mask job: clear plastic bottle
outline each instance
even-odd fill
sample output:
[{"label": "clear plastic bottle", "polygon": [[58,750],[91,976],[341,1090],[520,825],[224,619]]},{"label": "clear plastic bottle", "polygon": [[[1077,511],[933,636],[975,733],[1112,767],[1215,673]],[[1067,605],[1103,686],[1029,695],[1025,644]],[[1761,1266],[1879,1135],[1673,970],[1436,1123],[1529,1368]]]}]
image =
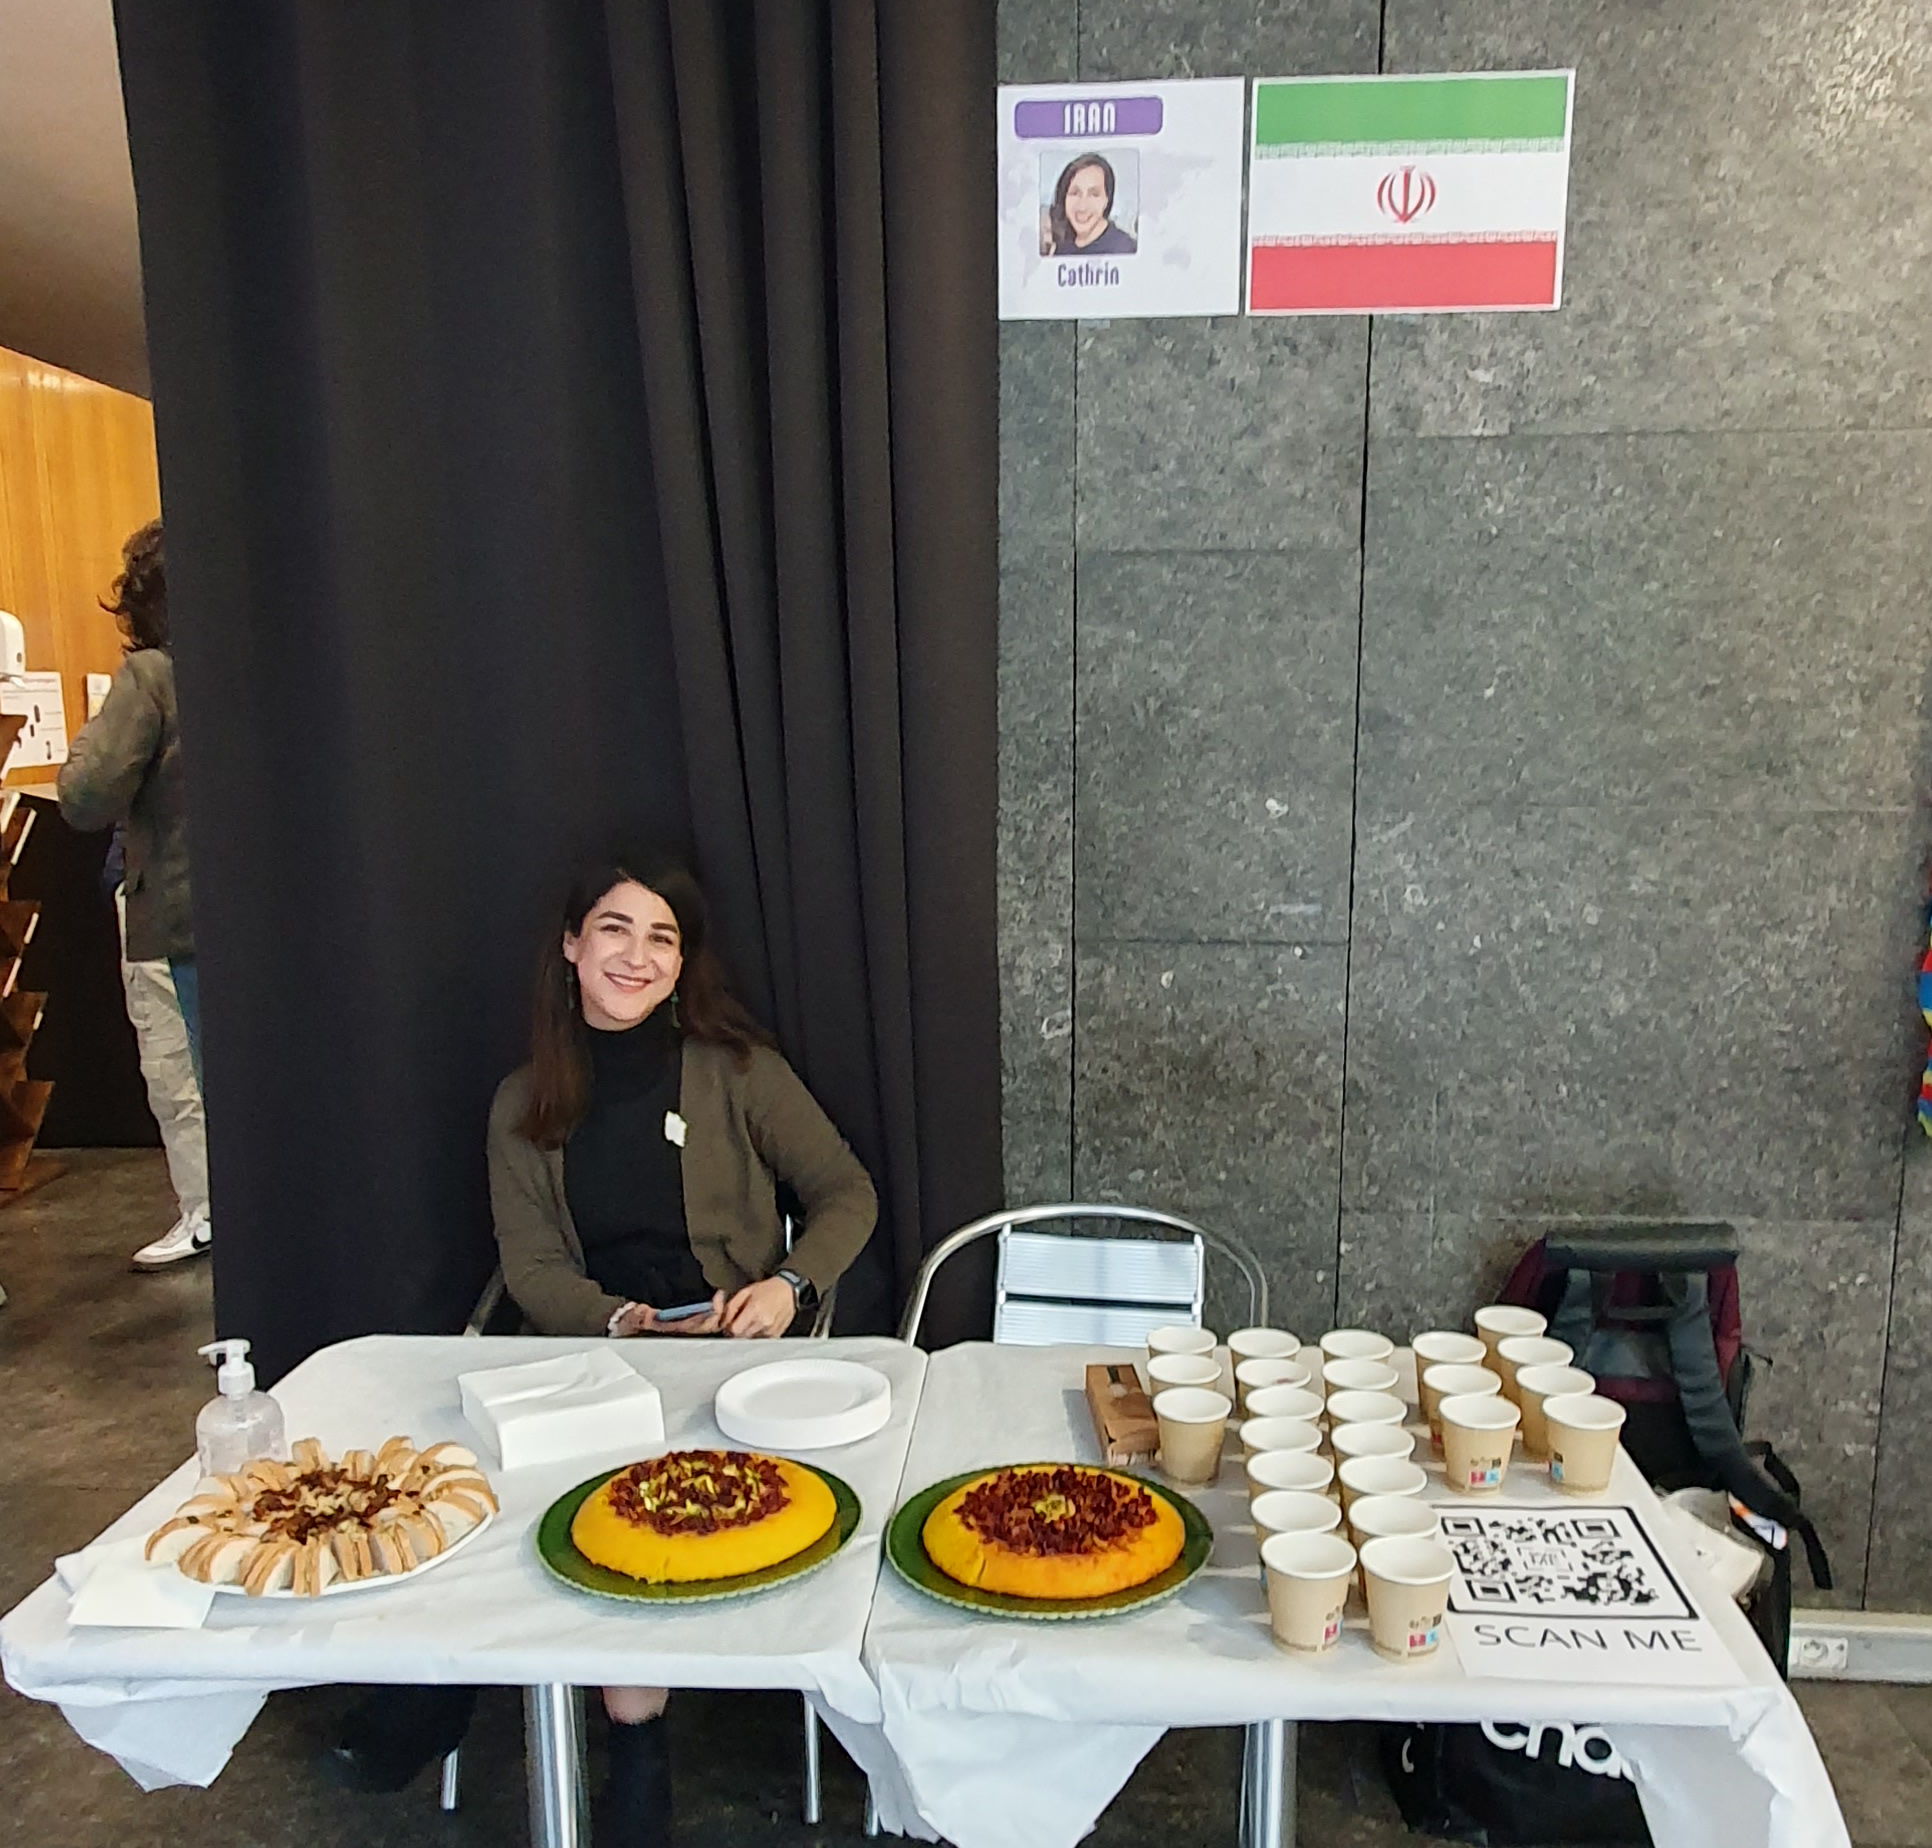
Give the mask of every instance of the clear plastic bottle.
[{"label": "clear plastic bottle", "polygon": [[233,1473],[252,1458],[286,1459],[289,1455],[282,1410],[272,1395],[256,1390],[254,1368],[247,1358],[251,1346],[247,1340],[232,1339],[214,1342],[197,1350],[204,1357],[218,1358],[218,1395],[203,1407],[196,1420],[197,1460],[202,1476]]}]

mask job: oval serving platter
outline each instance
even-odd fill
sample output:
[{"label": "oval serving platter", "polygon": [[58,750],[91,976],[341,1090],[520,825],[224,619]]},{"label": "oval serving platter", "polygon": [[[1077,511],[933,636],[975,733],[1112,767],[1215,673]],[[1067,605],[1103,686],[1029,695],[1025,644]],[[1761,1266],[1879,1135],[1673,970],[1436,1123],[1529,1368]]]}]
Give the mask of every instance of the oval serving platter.
[{"label": "oval serving platter", "polygon": [[[1207,1564],[1213,1545],[1212,1525],[1189,1499],[1158,1482],[1136,1477],[1141,1486],[1168,1502],[1180,1516],[1186,1532],[1181,1555],[1169,1568],[1141,1585],[1089,1599],[1032,1599],[970,1587],[946,1576],[931,1560],[922,1541],[925,1522],[939,1502],[957,1489],[989,1472],[983,1468],[967,1471],[928,1487],[904,1503],[887,1528],[886,1553],[893,1567],[908,1584],[938,1601],[975,1613],[1035,1621],[1063,1621],[1104,1617],[1149,1607],[1175,1595]],[[1052,1468],[1060,1465],[1046,1463],[1009,1465],[1014,1468]]]},{"label": "oval serving platter", "polygon": [[252,1599],[257,1603],[288,1601],[312,1604],[319,1599],[383,1590],[407,1584],[451,1559],[494,1524],[497,1516],[491,1513],[439,1553],[401,1573],[372,1575],[361,1579],[337,1579],[316,1593],[301,1593],[289,1587],[250,1595],[239,1583],[217,1584],[211,1588],[218,1594]]},{"label": "oval serving platter", "polygon": [[574,1487],[549,1506],[535,1528],[535,1544],[540,1560],[552,1576],[578,1590],[625,1602],[662,1605],[689,1605],[744,1597],[802,1578],[826,1564],[842,1550],[860,1525],[861,1505],[854,1491],[839,1477],[814,1465],[799,1463],[826,1483],[837,1503],[834,1525],[818,1540],[798,1554],[760,1571],[714,1580],[649,1583],[595,1564],[579,1551],[570,1537],[571,1522],[586,1499],[621,1470],[608,1470]]}]

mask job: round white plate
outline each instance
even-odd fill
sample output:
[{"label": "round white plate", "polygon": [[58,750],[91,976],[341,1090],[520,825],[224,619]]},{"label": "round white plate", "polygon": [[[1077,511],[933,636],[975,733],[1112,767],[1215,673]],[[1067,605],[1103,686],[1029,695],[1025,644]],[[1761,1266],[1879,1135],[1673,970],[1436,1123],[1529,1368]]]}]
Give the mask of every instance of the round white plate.
[{"label": "round white plate", "polygon": [[753,1447],[781,1451],[822,1449],[854,1443],[877,1432],[890,1420],[890,1381],[877,1370],[849,1361],[833,1359],[795,1359],[760,1365],[733,1376],[717,1392],[713,1413],[720,1428],[730,1439]]},{"label": "round white plate", "polygon": [[[381,1590],[407,1582],[438,1567],[459,1553],[492,1524],[496,1516],[492,1513],[443,1551],[406,1572],[398,1574],[379,1574],[352,1580],[339,1579],[315,1594],[304,1594],[288,1588],[256,1594],[255,1602],[292,1601],[308,1603],[340,1594]],[[212,1587],[216,1592],[246,1598],[250,1596],[240,1584],[219,1584]]]}]

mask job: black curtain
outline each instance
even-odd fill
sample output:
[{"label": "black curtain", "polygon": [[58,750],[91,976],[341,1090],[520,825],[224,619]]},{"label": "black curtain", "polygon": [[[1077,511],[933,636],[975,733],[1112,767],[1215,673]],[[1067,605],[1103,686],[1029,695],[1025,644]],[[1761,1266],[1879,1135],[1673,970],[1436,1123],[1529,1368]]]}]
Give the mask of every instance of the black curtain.
[{"label": "black curtain", "polygon": [[[256,1340],[271,1378],[317,1345],[363,1331],[455,1327],[490,1262],[480,1143],[489,1091],[521,1056],[529,963],[568,859],[588,844],[688,832],[717,907],[736,978],[878,1179],[887,1223],[847,1317],[881,1326],[921,1247],[999,1198],[996,984],[993,914],[995,513],[990,10],[969,3],[685,6],[668,0],[357,0],[119,0],[117,14],[140,218],[189,789],[208,1072],[219,1324]],[[946,222],[931,222],[933,150],[957,175]]]}]

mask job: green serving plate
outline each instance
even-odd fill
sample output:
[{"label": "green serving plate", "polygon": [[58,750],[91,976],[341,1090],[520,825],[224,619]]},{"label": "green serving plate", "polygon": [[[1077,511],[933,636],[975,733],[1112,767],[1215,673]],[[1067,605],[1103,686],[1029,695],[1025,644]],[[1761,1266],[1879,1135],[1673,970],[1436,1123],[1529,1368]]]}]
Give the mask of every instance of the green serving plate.
[{"label": "green serving plate", "polygon": [[[1136,1477],[1149,1492],[1167,1501],[1183,1519],[1185,1535],[1181,1556],[1162,1573],[1139,1586],[1089,1599],[1032,1599],[970,1587],[949,1578],[931,1561],[923,1542],[923,1526],[935,1507],[956,1489],[988,1472],[984,1469],[970,1470],[926,1488],[902,1506],[887,1529],[886,1552],[894,1568],[912,1587],[941,1602],[976,1613],[1039,1621],[1061,1621],[1108,1616],[1153,1605],[1174,1595],[1207,1564],[1213,1545],[1213,1531],[1207,1519],[1190,1500],[1157,1482]],[[1019,1464],[1016,1468],[1052,1468],[1057,1464]]]},{"label": "green serving plate", "polygon": [[747,1596],[806,1576],[831,1560],[846,1544],[860,1525],[861,1505],[853,1489],[838,1476],[810,1465],[798,1464],[819,1477],[833,1493],[837,1510],[833,1527],[809,1548],[771,1567],[728,1578],[692,1582],[646,1583],[593,1563],[578,1550],[571,1538],[571,1523],[584,1501],[620,1470],[609,1470],[578,1485],[553,1502],[536,1526],[535,1543],[540,1560],[553,1576],[577,1589],[613,1599],[642,1604],[681,1605],[719,1601]]}]

